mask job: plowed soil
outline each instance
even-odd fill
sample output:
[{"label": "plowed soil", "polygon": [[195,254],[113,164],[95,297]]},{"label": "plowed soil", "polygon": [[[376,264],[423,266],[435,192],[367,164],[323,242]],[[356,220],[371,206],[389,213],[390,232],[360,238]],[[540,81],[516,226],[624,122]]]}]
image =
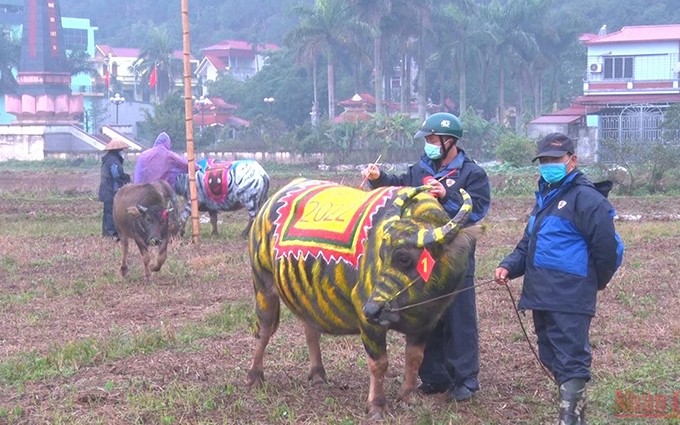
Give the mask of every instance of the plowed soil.
[{"label": "plowed soil", "polygon": [[[40,236],[0,231],[0,309],[0,423],[263,423],[362,423],[369,378],[359,337],[323,338],[322,347],[331,384],[312,388],[306,381],[307,362],[303,331],[290,313],[284,312],[281,327],[269,346],[265,360],[267,386],[263,392],[248,390],[243,385],[253,349],[252,317],[222,333],[198,336],[187,342],[191,326],[203,326],[226,309],[252,305],[253,299],[246,242],[238,236],[245,222],[245,212],[220,213],[220,236],[210,237],[208,223],[201,226],[201,243],[193,244],[186,239],[171,244],[167,265],[147,284],[142,281],[138,254],[132,246],[131,277],[124,280],[117,275],[120,245],[97,234],[74,236],[67,231]],[[417,398],[416,406],[402,406],[394,403],[403,367],[403,345],[398,335],[390,339],[391,366],[386,381],[389,423],[546,423],[552,421],[557,405],[554,386],[539,367],[522,334],[506,290],[494,284],[486,285],[496,264],[518,241],[533,200],[528,198],[495,198],[488,218],[486,235],[478,242],[478,303],[480,334],[482,390],[472,402],[455,404],[442,395]],[[677,276],[680,253],[680,235],[676,233],[680,198],[611,198],[620,216],[617,227],[628,236],[626,262],[608,289],[600,294],[598,313],[592,325],[594,383],[635,368],[635,354],[672,347],[680,337]],[[101,204],[96,201],[97,173],[60,173],[0,172],[0,222],[5,226],[32,226],[40,220],[72,220],[98,224]],[[38,358],[59,366],[59,373],[8,383],[1,376],[11,376],[7,369]],[[70,365],[66,352],[84,341],[94,341],[87,361]],[[115,344],[143,348],[127,353],[116,353]],[[519,297],[520,281],[510,283],[514,296]],[[611,411],[594,413],[606,424]],[[274,177],[273,190],[288,182]],[[533,341],[529,314],[523,319]],[[359,178],[345,178],[346,184],[359,185]],[[22,196],[24,192],[46,194],[42,196]],[[252,307],[242,313],[254,317]]]}]

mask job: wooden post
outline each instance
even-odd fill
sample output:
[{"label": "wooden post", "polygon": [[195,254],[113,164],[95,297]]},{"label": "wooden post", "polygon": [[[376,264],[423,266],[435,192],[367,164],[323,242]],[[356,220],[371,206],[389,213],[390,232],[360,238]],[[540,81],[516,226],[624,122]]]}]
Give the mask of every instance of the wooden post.
[{"label": "wooden post", "polygon": [[192,241],[198,244],[200,231],[199,225],[197,192],[196,181],[196,170],[194,150],[193,121],[192,89],[191,80],[190,47],[189,12],[189,0],[181,0],[182,18],[183,50],[184,80],[185,114],[185,124],[186,128],[189,182],[189,189],[191,208],[192,234]]}]

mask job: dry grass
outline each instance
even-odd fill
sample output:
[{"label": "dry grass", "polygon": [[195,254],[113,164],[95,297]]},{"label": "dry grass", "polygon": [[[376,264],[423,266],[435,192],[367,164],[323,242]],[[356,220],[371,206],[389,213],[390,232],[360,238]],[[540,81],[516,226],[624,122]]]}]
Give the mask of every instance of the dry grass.
[{"label": "dry grass", "polygon": [[[368,382],[365,356],[358,337],[323,337],[322,344],[330,385],[311,388],[306,381],[307,357],[302,329],[291,314],[284,310],[282,324],[269,346],[265,363],[266,386],[249,392],[243,385],[253,346],[253,303],[245,241],[237,236],[245,223],[245,212],[221,214],[220,237],[209,237],[209,225],[202,225],[201,244],[172,243],[168,261],[149,286],[143,283],[139,257],[133,254],[130,279],[122,280],[117,274],[120,251],[116,243],[100,238],[100,204],[93,198],[89,176],[74,176],[60,186],[27,192],[6,173],[0,187],[0,423],[111,424],[258,423],[265,424],[357,424],[363,421]],[[591,332],[594,357],[590,424],[614,422],[616,390],[665,394],[679,390],[680,377],[677,260],[680,256],[680,223],[673,221],[644,221],[622,222],[617,225],[627,244],[626,262],[606,291],[602,292]],[[388,424],[463,424],[550,423],[556,414],[555,388],[541,370],[522,335],[505,289],[488,284],[478,290],[482,391],[474,401],[459,404],[448,402],[444,396],[419,397],[413,407],[394,404],[403,369],[401,336],[390,335],[391,363],[386,385],[389,404]],[[478,245],[478,281],[488,280],[496,264],[513,247],[522,231],[524,217],[532,199],[495,199],[485,235]],[[659,210],[678,211],[680,199],[618,198],[613,200],[621,214],[649,214]],[[521,282],[512,282],[517,297]],[[524,325],[532,328],[528,315]]]}]

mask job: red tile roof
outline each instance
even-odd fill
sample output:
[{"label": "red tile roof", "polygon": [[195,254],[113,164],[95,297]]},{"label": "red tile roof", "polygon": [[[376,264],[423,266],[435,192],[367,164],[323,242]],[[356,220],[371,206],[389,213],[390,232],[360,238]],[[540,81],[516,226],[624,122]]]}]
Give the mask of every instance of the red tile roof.
[{"label": "red tile roof", "polygon": [[621,30],[605,35],[585,40],[581,40],[587,45],[615,43],[634,42],[657,41],[675,41],[680,40],[680,24],[671,24],[669,25],[658,25],[628,26],[622,27]]},{"label": "red tile roof", "polygon": [[569,124],[578,121],[586,115],[585,106],[580,104],[575,103],[568,107],[545,115],[540,116],[531,121],[532,124],[539,123],[562,124]]},{"label": "red tile roof", "polygon": [[216,69],[220,71],[224,70],[227,66],[221,58],[213,54],[206,54],[205,57]]},{"label": "red tile roof", "polygon": [[[236,50],[253,51],[252,43],[240,40],[223,40],[215,44],[201,49],[202,51],[213,50]],[[268,43],[260,43],[258,51],[274,51],[279,49],[279,45]]]}]

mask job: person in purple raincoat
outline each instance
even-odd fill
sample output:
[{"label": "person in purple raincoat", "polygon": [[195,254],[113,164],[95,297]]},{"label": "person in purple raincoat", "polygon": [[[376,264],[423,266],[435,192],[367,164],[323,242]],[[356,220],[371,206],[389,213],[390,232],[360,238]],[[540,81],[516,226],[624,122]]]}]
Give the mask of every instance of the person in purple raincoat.
[{"label": "person in purple raincoat", "polygon": [[133,179],[133,183],[149,183],[155,181],[164,180],[174,188],[177,174],[188,173],[188,162],[185,157],[172,151],[171,146],[171,140],[167,133],[161,132],[157,137],[152,147],[141,154],[138,159],[134,170]]}]

